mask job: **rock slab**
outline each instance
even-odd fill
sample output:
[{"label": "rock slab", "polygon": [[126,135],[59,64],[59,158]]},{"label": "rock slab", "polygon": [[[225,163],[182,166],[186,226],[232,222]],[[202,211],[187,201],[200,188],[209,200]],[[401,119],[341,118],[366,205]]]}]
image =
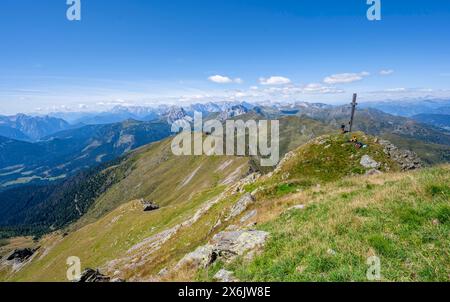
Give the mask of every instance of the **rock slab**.
[{"label": "rock slab", "polygon": [[175,268],[176,270],[188,266],[192,268],[205,268],[214,263],[218,258],[226,261],[230,261],[237,257],[256,250],[264,245],[268,237],[269,233],[262,231],[224,231],[215,235],[208,245],[198,247],[195,251],[184,256],[178,263]]},{"label": "rock slab", "polygon": [[255,200],[254,198],[250,193],[246,193],[240,198],[236,204],[232,207],[228,216],[226,220],[229,220],[240,215],[242,213],[252,204],[256,201]]},{"label": "rock slab", "polygon": [[16,249],[13,253],[8,256],[6,260],[9,261],[16,261],[21,263],[24,262],[30,258],[38,249],[39,248],[34,249],[26,248],[24,249]]}]

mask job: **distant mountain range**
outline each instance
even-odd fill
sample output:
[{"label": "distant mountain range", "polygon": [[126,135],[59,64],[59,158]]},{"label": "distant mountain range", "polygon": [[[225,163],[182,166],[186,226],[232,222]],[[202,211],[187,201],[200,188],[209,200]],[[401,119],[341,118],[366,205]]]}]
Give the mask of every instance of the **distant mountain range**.
[{"label": "distant mountain range", "polygon": [[64,112],[50,113],[49,115],[56,118],[63,119],[73,125],[82,124],[90,125],[91,124],[105,124],[121,122],[128,119],[132,119],[140,121],[173,120],[176,114],[193,117],[195,111],[203,114],[218,113],[229,110],[234,106],[242,106],[249,110],[256,106],[249,103],[243,102],[209,102],[211,103],[193,104],[185,106],[165,105],[160,105],[151,107],[143,106],[124,106],[120,105],[115,107],[108,111],[102,112]]},{"label": "distant mountain range", "polygon": [[213,113],[223,113],[223,118],[245,114],[249,109],[255,107],[248,103],[227,102],[215,103],[211,103],[204,104],[195,104],[183,107],[179,106],[175,106],[161,105],[156,107],[134,106],[117,106],[106,112],[65,112],[51,113],[46,116],[32,116],[23,114],[19,114],[12,116],[0,116],[0,136],[16,140],[31,142],[35,142],[41,140],[50,135],[66,130],[79,128],[88,125],[103,125],[117,123],[121,123],[127,120],[132,120],[144,122],[157,121],[166,122],[170,124],[178,120],[182,119],[190,121],[195,112],[200,112],[206,115]]},{"label": "distant mountain range", "polygon": [[[31,116],[20,114],[13,116],[0,116],[0,135],[6,137],[19,140],[35,141],[57,132],[86,125],[92,125],[118,123],[130,119],[141,121],[173,120],[176,113],[188,116],[193,117],[194,112],[200,112],[205,116],[213,113],[222,114],[223,117],[244,114],[250,110],[257,111],[263,107],[267,113],[270,107],[277,114],[294,115],[304,111],[310,112],[314,111],[318,112],[335,107],[340,107],[319,103],[297,102],[270,102],[254,103],[229,101],[231,102],[215,102],[191,104],[183,106],[160,105],[156,106],[116,106],[110,110],[103,112],[61,112],[51,113],[46,116]],[[412,100],[369,102],[364,102],[358,105],[361,109],[373,108],[395,116],[412,117],[422,114],[437,114],[450,115],[450,100],[429,99],[431,100]]]},{"label": "distant mountain range", "polygon": [[63,119],[47,116],[42,117],[38,116],[30,116],[22,114],[18,114],[14,116],[0,116],[0,136],[21,140],[30,141],[37,141],[44,137],[60,131],[72,128],[70,124]]},{"label": "distant mountain range", "polygon": [[450,114],[450,100],[446,99],[432,99],[426,100],[421,99],[417,100],[403,100],[397,101],[389,100],[377,102],[371,102],[361,103],[360,106],[362,108],[372,108],[377,109],[390,114],[399,116],[410,117],[420,114]]}]

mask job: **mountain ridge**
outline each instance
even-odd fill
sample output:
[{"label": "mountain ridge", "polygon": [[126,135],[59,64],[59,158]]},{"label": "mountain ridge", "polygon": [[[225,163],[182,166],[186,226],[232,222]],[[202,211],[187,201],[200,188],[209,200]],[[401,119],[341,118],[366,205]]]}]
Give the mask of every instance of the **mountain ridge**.
[{"label": "mountain ridge", "polygon": [[0,116],[0,123],[1,129],[0,135],[5,136],[8,130],[12,132],[16,132],[12,134],[16,137],[10,137],[13,138],[34,141],[38,141],[43,137],[72,127],[65,120],[48,116],[30,116],[23,114],[18,114],[13,116]]},{"label": "mountain ridge", "polygon": [[[50,178],[64,175],[64,178],[77,172],[114,159],[131,150],[151,142],[158,141],[171,135],[170,127],[166,123],[156,122],[141,122],[129,120],[121,123],[101,125],[88,125],[80,128],[65,130],[46,137],[39,142],[32,144],[3,138],[0,147],[3,156],[0,156],[0,186],[7,187],[34,182],[47,182]],[[13,166],[20,166],[21,170],[13,173],[4,169]]]}]

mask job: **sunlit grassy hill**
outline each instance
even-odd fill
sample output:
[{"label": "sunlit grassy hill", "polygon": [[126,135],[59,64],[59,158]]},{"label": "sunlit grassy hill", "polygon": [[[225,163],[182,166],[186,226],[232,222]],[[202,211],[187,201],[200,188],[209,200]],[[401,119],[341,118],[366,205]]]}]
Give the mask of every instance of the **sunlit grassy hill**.
[{"label": "sunlit grassy hill", "polygon": [[[258,198],[258,229],[270,232],[270,237],[262,253],[249,262],[241,258],[229,264],[218,263],[212,270],[198,273],[198,278],[203,280],[211,278],[218,269],[224,267],[233,272],[239,280],[248,281],[367,281],[368,257],[379,256],[381,263],[381,281],[450,281],[450,275],[450,185],[450,169],[448,165],[406,173],[391,173],[373,176],[359,176],[339,179],[328,184],[273,198],[269,198],[262,196]],[[304,205],[302,209],[288,209],[296,205]]]}]

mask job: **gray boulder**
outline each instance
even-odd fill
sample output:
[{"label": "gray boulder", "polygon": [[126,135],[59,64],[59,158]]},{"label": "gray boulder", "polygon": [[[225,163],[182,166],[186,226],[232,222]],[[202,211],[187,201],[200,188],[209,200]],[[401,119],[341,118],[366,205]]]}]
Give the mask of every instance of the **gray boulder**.
[{"label": "gray boulder", "polygon": [[28,248],[24,248],[26,249],[17,249],[12,252],[13,253],[9,255],[6,260],[9,261],[16,261],[21,263],[24,262],[30,258],[39,248],[34,249]]},{"label": "gray boulder", "polygon": [[80,279],[77,281],[80,283],[101,283],[110,282],[111,278],[104,275],[99,272],[99,270],[95,270],[89,268],[82,272]]},{"label": "gray boulder", "polygon": [[377,162],[369,156],[368,155],[364,155],[361,159],[360,163],[364,168],[371,169],[376,169],[380,168],[381,164]]},{"label": "gray boulder", "polygon": [[184,267],[197,268],[206,268],[219,259],[230,261],[239,256],[252,252],[254,252],[259,248],[263,246],[269,234],[269,233],[261,231],[233,231],[229,232],[221,232],[215,235],[209,244],[199,247],[194,251],[184,256],[175,267],[175,271]]},{"label": "gray boulder", "polygon": [[233,231],[231,232],[222,232],[215,235],[212,240],[211,243],[213,247],[213,251],[216,256],[212,258],[221,258],[225,260],[231,260],[238,256],[244,255],[245,253],[263,246],[269,234],[263,231]]}]

